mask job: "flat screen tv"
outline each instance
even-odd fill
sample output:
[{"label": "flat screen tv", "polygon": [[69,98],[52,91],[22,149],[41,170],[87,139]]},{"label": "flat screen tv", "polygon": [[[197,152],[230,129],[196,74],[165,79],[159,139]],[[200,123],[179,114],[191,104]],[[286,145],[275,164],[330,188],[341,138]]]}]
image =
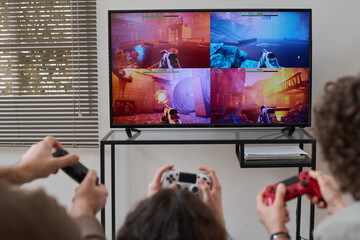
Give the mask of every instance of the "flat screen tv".
[{"label": "flat screen tv", "polygon": [[213,9],[211,10],[149,10],[143,11],[127,10],[108,12],[109,30],[110,115],[111,127],[131,128],[158,127],[303,127],[311,125],[311,9]]}]

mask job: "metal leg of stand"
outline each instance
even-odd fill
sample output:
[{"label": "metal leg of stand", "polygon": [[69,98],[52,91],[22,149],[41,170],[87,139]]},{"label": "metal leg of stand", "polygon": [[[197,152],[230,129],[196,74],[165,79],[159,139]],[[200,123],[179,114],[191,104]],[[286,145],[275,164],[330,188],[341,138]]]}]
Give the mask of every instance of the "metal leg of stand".
[{"label": "metal leg of stand", "polygon": [[115,200],[115,147],[112,143],[111,148],[111,199],[112,207],[111,207],[112,225],[112,239],[114,240],[115,238]]},{"label": "metal leg of stand", "polygon": [[[302,196],[298,197],[297,202],[296,220],[296,240],[300,240],[301,239],[300,237],[301,221],[301,197]],[[299,173],[304,169],[301,167],[299,167]]]},{"label": "metal leg of stand", "polygon": [[[104,152],[104,147],[105,147],[103,143],[101,143],[100,148],[100,179],[101,183],[105,185],[105,172],[104,157],[105,159]],[[101,224],[105,233],[105,206],[101,211]]]},{"label": "metal leg of stand", "polygon": [[[314,204],[311,204],[310,211],[310,217],[309,236],[309,240],[313,240],[313,234],[314,224],[315,212],[315,208]],[[316,143],[314,144],[312,144],[312,151],[311,155],[312,163],[312,170],[316,170]]]},{"label": "metal leg of stand", "polygon": [[236,144],[235,147],[235,152],[239,162],[239,164],[241,168],[245,167],[245,161],[244,152],[244,148],[245,148],[243,143],[239,144]]},{"label": "metal leg of stand", "polygon": [[240,155],[240,148],[239,144],[236,144],[235,147],[235,151],[237,158],[239,162],[240,167],[242,167],[242,165]]},{"label": "metal leg of stand", "polygon": [[314,204],[311,204],[310,209],[310,220],[309,235],[309,240],[313,240],[313,234],[312,234],[314,227],[314,220],[315,208]]}]

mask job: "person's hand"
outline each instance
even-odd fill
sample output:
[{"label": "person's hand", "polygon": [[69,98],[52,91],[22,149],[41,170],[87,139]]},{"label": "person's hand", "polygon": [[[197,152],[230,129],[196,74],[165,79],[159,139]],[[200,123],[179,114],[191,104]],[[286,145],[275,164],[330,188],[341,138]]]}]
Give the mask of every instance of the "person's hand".
[{"label": "person's hand", "polygon": [[73,199],[73,206],[71,210],[70,215],[75,218],[79,217],[84,215],[93,216],[105,206],[107,197],[108,196],[108,192],[105,186],[101,184],[96,185],[97,174],[96,171],[91,169],[88,172],[84,179],[79,186],[75,191],[75,195]]},{"label": "person's hand", "polygon": [[197,168],[201,171],[207,172],[209,175],[211,182],[211,186],[208,185],[205,180],[201,179],[199,181],[199,185],[203,193],[203,200],[206,205],[213,211],[215,215],[218,219],[221,225],[225,228],[225,221],[223,212],[222,199],[222,192],[220,183],[214,170],[208,167],[204,166],[201,166]]},{"label": "person's hand", "polygon": [[[148,188],[148,197],[150,197],[152,196],[161,189],[162,185],[162,176],[164,172],[173,168],[175,166],[173,165],[165,165],[157,170],[153,179],[152,182],[149,183]],[[175,184],[172,184],[168,187],[171,188],[177,188]]]},{"label": "person's hand", "polygon": [[72,165],[79,161],[79,157],[75,154],[67,154],[66,156],[58,157],[53,157],[52,153],[52,149],[58,150],[63,148],[59,141],[53,137],[48,136],[41,141],[31,146],[27,152],[23,155],[19,163],[14,167],[19,177],[19,183],[30,182],[38,178],[43,178],[48,177],[52,173],[56,173],[60,167],[61,168]]},{"label": "person's hand", "polygon": [[309,170],[309,175],[313,178],[317,180],[320,188],[320,191],[324,199],[326,203],[324,203],[324,201],[320,201],[316,196],[312,196],[308,195],[308,196],[312,203],[317,205],[317,207],[322,208],[326,208],[328,214],[332,214],[335,213],[344,208],[348,205],[343,195],[340,191],[338,186],[333,177],[324,174],[320,171],[315,171],[311,170],[310,172]]},{"label": "person's hand", "polygon": [[290,220],[288,211],[285,204],[284,200],[286,192],[285,184],[279,183],[276,189],[276,193],[274,202],[271,206],[267,206],[265,202],[265,193],[266,187],[258,194],[257,199],[257,213],[260,221],[264,226],[270,235],[279,232],[284,232],[288,233],[288,230],[285,225]]}]

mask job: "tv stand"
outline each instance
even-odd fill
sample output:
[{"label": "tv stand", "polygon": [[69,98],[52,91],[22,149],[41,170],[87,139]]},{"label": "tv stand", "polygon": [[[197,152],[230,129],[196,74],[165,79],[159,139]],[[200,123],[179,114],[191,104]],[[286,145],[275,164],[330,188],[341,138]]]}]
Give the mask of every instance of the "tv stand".
[{"label": "tv stand", "polygon": [[[115,194],[117,190],[115,178],[116,174],[115,162],[121,160],[116,154],[115,147],[121,145],[132,145],[141,148],[141,145],[184,145],[225,144],[234,146],[235,154],[234,160],[238,161],[241,168],[297,168],[300,173],[304,168],[316,169],[316,141],[304,128],[290,128],[283,130],[276,128],[262,129],[258,128],[224,129],[196,129],[192,128],[184,129],[151,129],[147,128],[142,130],[131,128],[115,130],[110,131],[100,142],[100,179],[101,183],[105,184],[105,163],[109,163],[105,159],[105,152],[106,146],[111,147],[110,156],[111,160],[109,165],[110,171],[110,184],[111,200],[107,206],[101,211],[101,223],[105,230],[105,208],[110,207],[111,221],[111,236],[106,237],[109,239],[115,239],[116,233],[116,224],[115,220],[116,206]],[[309,147],[309,155],[305,155],[303,159],[263,159],[253,160],[245,158],[245,147],[253,145],[297,145],[303,150],[305,145]],[[301,205],[301,197],[297,201],[296,232],[295,239],[300,239]],[[314,228],[314,216],[315,212],[314,205],[310,206],[309,232],[311,233]],[[283,132],[287,130],[291,132],[291,136]],[[309,233],[309,240],[314,238]]]},{"label": "tv stand", "polygon": [[[137,137],[139,134],[140,136],[141,130],[134,128],[125,128],[126,133],[129,139],[133,139]],[[134,135],[132,135],[132,132],[136,132],[136,134]]]},{"label": "tv stand", "polygon": [[286,127],[282,129],[281,128],[281,132],[289,131],[288,132],[288,137],[291,137],[295,131],[295,127]]}]

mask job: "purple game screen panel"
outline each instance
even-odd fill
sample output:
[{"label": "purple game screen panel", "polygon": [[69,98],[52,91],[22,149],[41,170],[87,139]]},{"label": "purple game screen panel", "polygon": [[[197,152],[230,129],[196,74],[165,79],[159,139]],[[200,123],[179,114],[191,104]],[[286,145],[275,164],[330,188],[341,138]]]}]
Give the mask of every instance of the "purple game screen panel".
[{"label": "purple game screen panel", "polygon": [[122,79],[113,74],[112,79],[113,117],[114,124],[210,124],[210,68],[207,69],[180,69],[170,72],[160,72],[156,70],[140,69],[125,69]]}]

